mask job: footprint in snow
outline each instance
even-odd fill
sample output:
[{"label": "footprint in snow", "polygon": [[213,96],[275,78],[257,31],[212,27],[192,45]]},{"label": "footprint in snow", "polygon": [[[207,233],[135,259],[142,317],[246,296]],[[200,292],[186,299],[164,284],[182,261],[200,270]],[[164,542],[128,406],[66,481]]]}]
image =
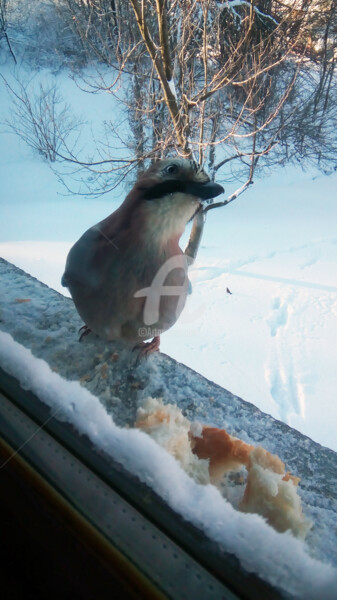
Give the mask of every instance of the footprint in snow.
[{"label": "footprint in snow", "polygon": [[289,310],[289,306],[287,301],[278,297],[276,297],[273,302],[272,307],[272,314],[267,318],[267,322],[269,326],[272,338],[276,336],[280,328],[285,326],[288,322]]}]

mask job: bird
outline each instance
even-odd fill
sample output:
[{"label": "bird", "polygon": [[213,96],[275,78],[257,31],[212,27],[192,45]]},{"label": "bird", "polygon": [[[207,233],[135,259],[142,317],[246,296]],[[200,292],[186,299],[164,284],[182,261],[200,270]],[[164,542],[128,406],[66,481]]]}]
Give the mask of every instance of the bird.
[{"label": "bird", "polygon": [[188,258],[178,244],[186,225],[202,207],[203,201],[212,199],[224,191],[222,186],[212,181],[203,169],[190,159],[177,157],[158,160],[139,176],[134,186],[119,207],[106,218],[86,231],[70,250],[61,282],[69,290],[78,313],[85,324],[80,339],[90,331],[108,341],[121,340],[139,350],[145,356],[159,349],[160,335],[173,326],[184,307],[189,289],[188,272]]}]

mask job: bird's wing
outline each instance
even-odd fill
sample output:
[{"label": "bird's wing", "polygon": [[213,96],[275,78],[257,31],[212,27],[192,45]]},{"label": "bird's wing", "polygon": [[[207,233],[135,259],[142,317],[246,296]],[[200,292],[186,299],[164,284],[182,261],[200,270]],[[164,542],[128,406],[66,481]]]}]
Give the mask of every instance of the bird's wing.
[{"label": "bird's wing", "polygon": [[62,285],[69,288],[73,285],[82,285],[94,289],[99,287],[104,282],[107,271],[117,258],[118,250],[117,244],[110,238],[100,231],[99,227],[95,226],[84,233],[71,249],[68,255],[65,272],[62,278]]}]

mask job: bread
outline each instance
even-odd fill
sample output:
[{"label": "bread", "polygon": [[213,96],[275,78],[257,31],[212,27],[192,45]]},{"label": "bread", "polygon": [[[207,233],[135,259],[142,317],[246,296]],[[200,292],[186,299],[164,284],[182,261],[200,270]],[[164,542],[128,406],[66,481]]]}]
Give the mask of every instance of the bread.
[{"label": "bread", "polygon": [[[304,538],[311,525],[303,514],[298,488],[300,479],[285,471],[285,466],[280,458],[261,447],[256,447],[228,434],[227,430],[198,424],[193,424],[185,417],[177,406],[172,404],[164,405],[161,400],[149,398],[138,411],[135,426],[146,432],[177,459],[184,470],[199,483],[205,484],[210,482],[218,486],[224,496],[230,501],[239,494],[239,499],[235,503],[235,507],[244,512],[255,513],[260,515],[279,532],[291,531],[297,537]],[[239,477],[238,494],[231,494],[225,479],[237,470],[244,471],[243,477]]]},{"label": "bread", "polygon": [[192,429],[190,432],[190,438],[192,450],[200,459],[209,459],[209,469],[211,482],[216,483],[221,480],[225,472],[234,471],[249,463],[249,456],[254,447],[228,434],[225,430],[212,427],[203,426],[201,436],[195,436]]}]

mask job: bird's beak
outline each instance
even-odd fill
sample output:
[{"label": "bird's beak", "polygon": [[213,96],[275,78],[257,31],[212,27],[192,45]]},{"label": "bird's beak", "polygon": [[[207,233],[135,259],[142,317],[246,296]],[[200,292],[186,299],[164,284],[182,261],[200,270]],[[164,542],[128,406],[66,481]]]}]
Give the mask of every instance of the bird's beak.
[{"label": "bird's beak", "polygon": [[205,183],[197,182],[188,182],[186,186],[186,193],[193,195],[202,200],[208,200],[216,197],[224,192],[224,188],[220,185],[214,182],[210,181]]}]

